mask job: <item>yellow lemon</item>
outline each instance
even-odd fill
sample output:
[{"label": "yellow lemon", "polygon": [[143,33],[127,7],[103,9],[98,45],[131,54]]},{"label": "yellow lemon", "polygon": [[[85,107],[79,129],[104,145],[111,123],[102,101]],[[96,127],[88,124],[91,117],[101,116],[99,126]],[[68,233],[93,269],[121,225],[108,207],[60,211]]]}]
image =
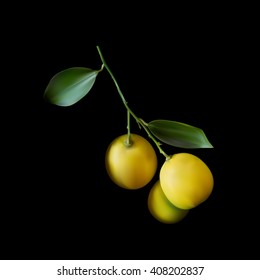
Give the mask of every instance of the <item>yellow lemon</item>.
[{"label": "yellow lemon", "polygon": [[167,198],[162,190],[159,179],[151,189],[149,193],[148,200],[148,207],[150,212],[154,218],[163,223],[170,224],[176,223],[180,221],[188,214],[189,210],[180,209],[173,205]]},{"label": "yellow lemon", "polygon": [[107,149],[105,156],[105,164],[107,172],[110,177],[114,183],[123,188],[130,189],[138,189],[143,187],[149,183],[155,174],[157,169],[157,156],[154,149],[148,140],[141,136],[136,134],[131,134],[131,146],[126,145],[127,138],[127,134],[118,137],[111,142]]},{"label": "yellow lemon", "polygon": [[162,189],[168,200],[172,203],[177,207],[183,209],[190,209],[195,207],[205,201],[210,195],[213,189],[214,182],[212,173],[208,166],[198,157],[189,153],[179,153],[173,155],[170,159],[165,161],[161,168],[160,173],[160,181]]}]

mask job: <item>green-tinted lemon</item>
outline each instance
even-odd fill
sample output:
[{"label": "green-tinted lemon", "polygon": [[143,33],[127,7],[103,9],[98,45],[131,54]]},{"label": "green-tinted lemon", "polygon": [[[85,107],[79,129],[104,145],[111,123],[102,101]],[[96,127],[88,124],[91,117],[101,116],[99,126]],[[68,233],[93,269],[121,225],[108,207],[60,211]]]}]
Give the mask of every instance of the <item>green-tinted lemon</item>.
[{"label": "green-tinted lemon", "polygon": [[159,179],[151,189],[149,193],[148,200],[148,207],[150,212],[153,216],[155,218],[159,221],[163,223],[171,224],[176,223],[180,221],[188,214],[189,210],[180,209],[173,205],[167,198],[162,190]]}]

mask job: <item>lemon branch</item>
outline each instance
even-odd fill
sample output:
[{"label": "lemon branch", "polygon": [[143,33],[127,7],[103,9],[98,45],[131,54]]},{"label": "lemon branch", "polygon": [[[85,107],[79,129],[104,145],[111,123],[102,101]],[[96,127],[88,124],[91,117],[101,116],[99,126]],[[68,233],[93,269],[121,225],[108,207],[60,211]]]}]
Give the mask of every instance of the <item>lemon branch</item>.
[{"label": "lemon branch", "polygon": [[[130,115],[132,115],[136,120],[138,119],[137,117],[132,111],[127,104],[127,102],[116,80],[113,74],[105,61],[104,57],[103,56],[99,47],[98,45],[97,48],[97,49],[100,56],[102,62],[104,66],[110,75],[115,84],[116,87],[119,94],[121,98],[123,103],[127,110],[127,123],[128,137],[126,143],[127,146],[131,146],[131,141],[130,124]],[[103,66],[102,67],[103,69]]]},{"label": "lemon branch", "polygon": [[130,109],[124,96],[112,72],[108,66],[102,54],[99,46],[97,46],[97,49],[102,62],[103,63],[101,69],[105,67],[114,82],[122,101],[127,110],[127,127],[128,135],[126,143],[127,147],[132,145],[131,139],[130,124],[130,116],[132,116],[140,126],[144,128],[148,135],[155,144],[159,150],[159,152],[165,156],[166,160],[170,158],[162,149],[160,145],[161,145],[154,137],[150,132],[148,128],[148,125],[141,119],[136,116],[134,112]]}]

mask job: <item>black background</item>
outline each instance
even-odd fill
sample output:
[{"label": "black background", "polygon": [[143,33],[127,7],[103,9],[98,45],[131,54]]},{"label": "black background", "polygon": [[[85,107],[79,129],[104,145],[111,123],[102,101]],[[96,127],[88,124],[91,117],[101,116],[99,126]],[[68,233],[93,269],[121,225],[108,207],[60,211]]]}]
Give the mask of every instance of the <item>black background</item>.
[{"label": "black background", "polygon": [[[243,66],[248,57],[244,55],[244,43],[250,36],[245,32],[243,21],[224,9],[216,10],[209,8],[207,12],[192,8],[176,9],[167,12],[167,8],[152,13],[147,10],[132,13],[126,8],[119,7],[116,14],[107,13],[105,6],[93,15],[92,10],[77,6],[71,6],[65,11],[37,8],[28,17],[24,17],[6,31],[5,49],[3,57],[7,64],[3,83],[1,109],[2,136],[1,231],[1,259],[250,259],[259,258],[258,221],[257,195],[258,181],[253,179],[257,171],[253,162],[256,140],[247,136],[251,131],[254,102],[250,96]],[[104,164],[104,155],[107,147],[114,138],[126,132],[126,112],[111,78],[106,71],[100,72],[92,89],[86,97],[71,107],[58,107],[43,101],[43,93],[50,79],[59,71],[76,66],[100,69],[101,63],[96,47],[98,45],[117,80],[131,109],[147,122],[156,119],[168,119],[187,123],[202,128],[215,149],[187,150],[205,161],[212,171],[215,180],[214,191],[208,200],[190,212],[181,223],[170,225],[162,224],[153,218],[148,211],[147,202],[149,190],[158,178],[158,171],[150,184],[140,190],[128,191],[115,186],[107,176]],[[146,137],[145,133],[132,121],[132,131]],[[165,149],[169,154],[184,150],[164,145]],[[158,153],[159,167],[165,159]]]}]

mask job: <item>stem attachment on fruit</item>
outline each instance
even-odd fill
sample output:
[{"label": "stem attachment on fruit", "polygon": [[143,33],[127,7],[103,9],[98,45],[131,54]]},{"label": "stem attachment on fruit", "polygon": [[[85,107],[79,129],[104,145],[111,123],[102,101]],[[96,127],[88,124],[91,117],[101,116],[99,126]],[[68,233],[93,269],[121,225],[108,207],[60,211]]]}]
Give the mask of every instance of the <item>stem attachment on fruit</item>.
[{"label": "stem attachment on fruit", "polygon": [[127,131],[128,131],[126,143],[125,143],[127,147],[130,147],[132,144],[131,136],[130,125],[130,119],[131,115],[129,110],[127,110]]}]

